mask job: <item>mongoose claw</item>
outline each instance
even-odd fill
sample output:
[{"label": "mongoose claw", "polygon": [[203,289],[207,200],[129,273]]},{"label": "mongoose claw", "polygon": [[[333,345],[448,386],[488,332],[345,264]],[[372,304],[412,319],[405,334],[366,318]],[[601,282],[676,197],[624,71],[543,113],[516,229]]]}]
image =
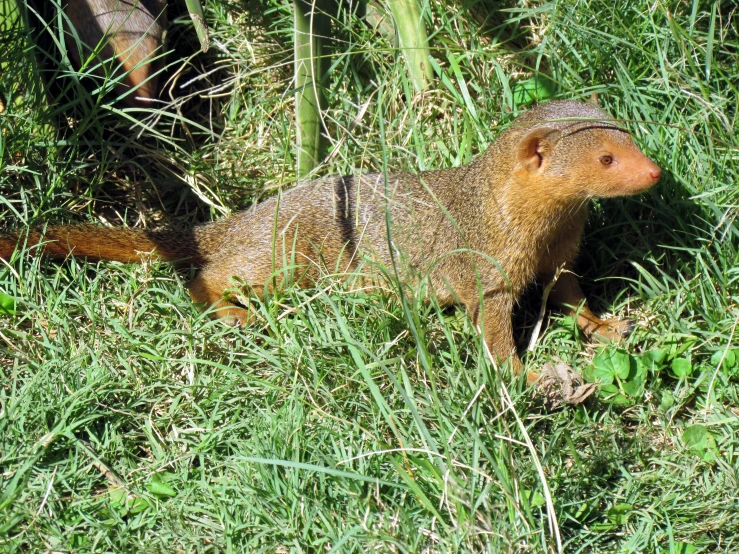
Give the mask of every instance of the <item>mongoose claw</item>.
[{"label": "mongoose claw", "polygon": [[626,329],[624,331],[622,335],[625,339],[626,338],[631,335],[636,327],[636,322],[632,319],[629,318],[625,320],[626,325]]}]

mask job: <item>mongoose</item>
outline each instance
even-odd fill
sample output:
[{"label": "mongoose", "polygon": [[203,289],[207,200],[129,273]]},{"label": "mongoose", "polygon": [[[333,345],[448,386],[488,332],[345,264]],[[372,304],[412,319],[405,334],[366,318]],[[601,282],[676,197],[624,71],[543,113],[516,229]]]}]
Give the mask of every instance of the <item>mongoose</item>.
[{"label": "mongoose", "polygon": [[120,95],[134,88],[123,101],[132,106],[150,106],[158,95],[158,80],[157,71],[160,65],[156,57],[160,55],[166,26],[166,0],[68,0],[65,13],[72,28],[66,30],[68,48],[76,64],[81,66],[91,53],[99,49],[95,63],[102,63],[106,66],[114,61],[116,65],[110,69],[113,77],[125,73],[116,90]]},{"label": "mongoose", "polygon": [[[394,262],[404,280],[427,276],[442,305],[459,301],[482,329],[487,346],[500,360],[510,358],[518,369],[510,312],[521,293],[537,276],[547,280],[561,267],[570,267],[577,253],[590,198],[632,195],[646,190],[659,180],[662,171],[639,150],[627,132],[594,105],[571,101],[545,103],[520,116],[476,161],[461,167],[430,172],[390,174],[387,182],[380,173],[327,179],[303,184],[223,220],[199,226],[187,232],[98,227],[91,225],[53,227],[28,233],[28,245],[41,244],[42,251],[56,258],[72,256],[126,262],[139,262],[141,254],[153,253],[164,259],[197,266],[198,272],[188,286],[193,301],[212,307],[215,315],[243,325],[249,320],[249,307],[239,306],[234,291],[234,278],[258,295],[276,283],[274,276],[287,264],[300,285],[309,285],[322,267],[345,274],[356,270],[361,260],[368,258],[389,268]],[[626,322],[616,319],[603,321],[589,310],[574,274],[564,272],[549,297],[577,315],[578,325],[588,334],[597,333],[612,338],[627,330]],[[17,233],[0,237],[0,257],[8,260],[20,239]]]}]

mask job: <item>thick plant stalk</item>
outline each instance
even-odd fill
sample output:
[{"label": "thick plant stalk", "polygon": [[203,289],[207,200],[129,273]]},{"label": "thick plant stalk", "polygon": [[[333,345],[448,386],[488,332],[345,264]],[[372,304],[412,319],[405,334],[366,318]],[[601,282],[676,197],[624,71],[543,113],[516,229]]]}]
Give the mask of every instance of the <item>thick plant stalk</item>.
[{"label": "thick plant stalk", "polygon": [[428,39],[418,0],[387,0],[388,6],[393,16],[397,30],[400,48],[404,55],[410,76],[417,91],[425,89],[433,78],[432,68],[428,61],[429,57]]},{"label": "thick plant stalk", "polygon": [[325,43],[330,35],[330,18],[326,11],[332,4],[331,0],[294,0],[295,22],[294,26],[295,42],[296,111],[297,145],[298,154],[297,165],[297,174],[299,178],[306,176],[320,163],[325,154],[326,140],[322,133],[324,126],[322,113],[326,110],[326,101],[324,89],[326,82],[328,63],[325,53]]},{"label": "thick plant stalk", "polygon": [[[0,37],[4,40],[8,37],[19,35],[22,23],[20,8],[17,0],[0,0]],[[10,63],[3,55],[0,59],[0,69],[5,75]]]},{"label": "thick plant stalk", "polygon": [[186,0],[187,8],[193,22],[201,47],[201,52],[207,52],[210,44],[208,28],[205,22],[204,16],[200,0]]},{"label": "thick plant stalk", "polygon": [[[20,51],[19,45],[31,43],[30,32],[26,3],[19,0],[0,0],[0,114],[4,114],[7,108],[5,101],[12,102],[19,106],[25,104],[26,106],[47,107],[46,96],[37,61],[30,48],[25,53],[22,64],[8,55],[12,50],[15,54]],[[52,126],[45,124],[40,127],[48,133],[52,133]]]}]

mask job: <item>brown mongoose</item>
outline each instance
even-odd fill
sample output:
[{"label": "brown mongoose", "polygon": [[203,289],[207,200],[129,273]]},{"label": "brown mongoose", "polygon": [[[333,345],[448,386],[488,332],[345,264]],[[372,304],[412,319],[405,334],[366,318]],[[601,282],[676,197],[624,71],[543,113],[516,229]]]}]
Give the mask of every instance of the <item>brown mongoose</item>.
[{"label": "brown mongoose", "polygon": [[83,65],[82,60],[87,60],[91,52],[97,52],[97,56],[106,67],[113,61],[116,65],[108,70],[110,76],[114,77],[125,73],[116,89],[119,94],[135,89],[125,97],[124,102],[132,106],[151,106],[158,93],[158,80],[157,71],[160,65],[157,56],[161,55],[164,32],[166,28],[166,0],[68,0],[64,11],[72,28],[66,28],[68,48],[77,66]]},{"label": "brown mongoose", "polygon": [[[380,173],[308,182],[227,218],[183,232],[101,227],[89,225],[52,227],[28,233],[28,245],[42,244],[42,251],[56,258],[72,256],[136,263],[142,254],[154,253],[166,260],[182,260],[199,268],[188,289],[195,302],[214,307],[215,315],[243,324],[249,319],[249,308],[235,304],[234,278],[257,294],[275,283],[274,275],[290,265],[300,285],[310,284],[322,268],[346,274],[355,270],[364,257],[390,268],[394,260],[405,280],[426,276],[442,304],[460,302],[482,329],[488,348],[500,359],[511,358],[518,369],[510,312],[520,293],[538,276],[547,280],[562,266],[568,267],[576,256],[590,198],[638,194],[657,183],[662,171],[639,150],[628,133],[594,105],[571,101],[558,101],[540,105],[521,116],[474,163],[457,168],[413,174],[391,174],[386,181]],[[577,309],[577,322],[585,332],[617,337],[628,328],[623,320],[601,320],[589,310],[574,274],[563,273],[549,297],[570,311]],[[0,257],[8,260],[20,239],[17,233],[0,237]]]}]

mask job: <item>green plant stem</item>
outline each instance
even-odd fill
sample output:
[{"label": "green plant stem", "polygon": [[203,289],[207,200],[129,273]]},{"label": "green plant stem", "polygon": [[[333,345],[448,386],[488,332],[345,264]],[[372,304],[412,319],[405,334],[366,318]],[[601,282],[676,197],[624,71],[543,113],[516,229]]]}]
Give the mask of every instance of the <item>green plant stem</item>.
[{"label": "green plant stem", "polygon": [[297,173],[299,178],[308,175],[324,158],[326,147],[326,140],[322,133],[324,126],[322,118],[327,105],[324,89],[327,75],[327,60],[325,56],[325,43],[328,39],[330,31],[330,18],[326,10],[331,6],[331,0],[315,0],[311,2],[302,0],[294,0],[295,59],[297,147],[298,152]]},{"label": "green plant stem", "polygon": [[428,46],[428,39],[425,26],[417,0],[388,0],[388,5],[395,21],[400,47],[403,53],[414,86],[417,92],[427,88],[433,77],[432,67],[428,62],[430,54]]},{"label": "green plant stem", "polygon": [[201,47],[201,52],[207,52],[210,45],[210,41],[208,29],[205,23],[204,15],[200,1],[201,0],[186,0],[187,8],[194,25]]}]

